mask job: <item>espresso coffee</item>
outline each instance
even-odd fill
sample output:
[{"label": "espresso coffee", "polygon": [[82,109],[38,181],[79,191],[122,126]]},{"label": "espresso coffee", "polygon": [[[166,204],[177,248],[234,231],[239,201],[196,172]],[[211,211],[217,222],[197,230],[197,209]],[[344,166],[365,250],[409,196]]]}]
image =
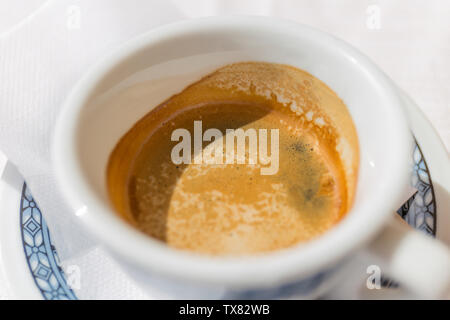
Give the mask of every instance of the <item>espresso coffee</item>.
[{"label": "espresso coffee", "polygon": [[[155,108],[131,128],[119,142],[110,156],[107,174],[107,184],[112,204],[122,217],[146,234],[175,248],[215,255],[238,255],[265,252],[284,248],[313,239],[327,231],[342,219],[351,206],[355,188],[358,158],[356,131],[344,104],[335,93],[322,82],[308,73],[290,66],[258,62],[233,64],[223,67],[200,80]],[[240,143],[236,132],[244,133]]]}]

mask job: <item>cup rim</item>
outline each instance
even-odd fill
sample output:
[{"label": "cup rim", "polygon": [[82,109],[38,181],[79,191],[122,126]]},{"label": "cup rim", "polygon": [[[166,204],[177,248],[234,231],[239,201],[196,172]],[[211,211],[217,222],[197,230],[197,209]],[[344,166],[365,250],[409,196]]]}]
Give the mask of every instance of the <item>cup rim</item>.
[{"label": "cup rim", "polygon": [[339,48],[340,52],[351,57],[365,69],[377,82],[391,102],[390,119],[396,122],[395,129],[396,133],[389,142],[390,162],[389,170],[391,174],[386,176],[381,196],[399,201],[401,191],[398,187],[398,181],[407,181],[401,155],[408,156],[410,135],[407,123],[401,109],[402,103],[394,86],[389,78],[365,56],[349,45],[331,35],[297,23],[271,17],[223,16],[184,20],[156,28],[127,42],[119,49],[94,67],[78,82],[65,102],[58,118],[54,134],[52,157],[57,180],[64,197],[75,211],[84,226],[127,264],[136,265],[141,269],[188,281],[239,288],[248,287],[268,287],[300,277],[311,275],[332,265],[355,249],[362,246],[376,235],[392,214],[393,201],[380,201],[375,208],[365,205],[373,216],[368,224],[360,214],[353,215],[351,219],[346,219],[318,238],[293,247],[260,255],[240,257],[209,257],[189,252],[173,249],[141,233],[127,224],[106,205],[94,197],[90,186],[83,176],[81,166],[76,160],[76,134],[81,111],[90,95],[108,72],[140,50],[151,47],[168,38],[206,30],[220,30],[237,26],[292,30]]}]

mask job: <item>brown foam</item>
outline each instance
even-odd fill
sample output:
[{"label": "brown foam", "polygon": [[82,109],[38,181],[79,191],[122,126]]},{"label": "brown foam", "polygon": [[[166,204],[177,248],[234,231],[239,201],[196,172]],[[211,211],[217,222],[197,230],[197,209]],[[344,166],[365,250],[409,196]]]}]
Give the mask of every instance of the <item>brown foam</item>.
[{"label": "brown foam", "polygon": [[[108,188],[113,205],[124,218],[145,233],[174,247],[209,254],[246,254],[276,250],[315,238],[336,224],[349,209],[353,196],[356,178],[358,153],[355,129],[345,106],[338,96],[319,80],[304,71],[285,65],[249,62],[225,66],[185,89],[146,115],[122,138],[111,155],[107,172]],[[279,129],[279,172],[274,175],[260,175],[260,165],[237,164],[217,165],[204,164],[174,165],[169,157],[175,143],[170,140],[173,129],[185,128],[193,132],[193,120],[203,120],[203,130],[216,127],[223,132],[231,128]],[[343,138],[350,147],[351,159],[343,160],[338,147]]]}]

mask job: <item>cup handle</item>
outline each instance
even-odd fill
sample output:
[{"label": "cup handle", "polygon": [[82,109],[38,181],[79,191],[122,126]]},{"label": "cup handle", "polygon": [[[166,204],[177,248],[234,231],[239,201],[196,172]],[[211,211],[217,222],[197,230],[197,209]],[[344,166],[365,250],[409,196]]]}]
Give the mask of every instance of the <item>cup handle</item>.
[{"label": "cup handle", "polygon": [[431,299],[450,299],[450,250],[445,244],[426,235],[412,228],[397,215],[395,216],[379,235],[372,242],[368,248],[369,252],[379,259],[383,268],[385,268],[387,274],[413,293],[419,297]]}]

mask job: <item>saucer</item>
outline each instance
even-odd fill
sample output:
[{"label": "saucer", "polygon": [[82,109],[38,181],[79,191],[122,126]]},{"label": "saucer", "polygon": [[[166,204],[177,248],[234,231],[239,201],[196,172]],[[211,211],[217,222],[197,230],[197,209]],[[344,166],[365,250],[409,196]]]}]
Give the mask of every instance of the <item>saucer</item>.
[{"label": "saucer", "polygon": [[[85,287],[101,285],[98,281],[83,281],[84,291],[77,287],[73,275],[74,270],[63,270],[49,230],[40,210],[22,178],[13,165],[0,154],[0,213],[1,217],[0,232],[0,290],[0,298],[66,300],[97,298],[105,298],[100,294],[95,294],[100,290],[91,290],[89,295]],[[398,209],[397,213],[413,227],[450,245],[450,175],[448,154],[438,135],[417,106],[408,96],[403,94],[411,130],[417,144],[412,154],[413,165],[411,184],[418,191]],[[171,298],[157,293],[153,297],[142,293],[120,270],[109,257],[104,257],[102,263],[108,265],[108,272],[114,272],[115,276],[94,274],[83,277],[94,279],[104,275],[112,283],[104,284],[104,291],[115,287],[126,288],[125,293],[112,298]],[[388,297],[390,292],[399,286],[388,279],[384,279],[383,288],[375,298]],[[92,252],[83,257],[77,257],[77,261],[82,260],[86,263],[96,255]],[[341,296],[329,296],[326,298],[341,298],[346,296],[346,292],[340,292]]]}]

